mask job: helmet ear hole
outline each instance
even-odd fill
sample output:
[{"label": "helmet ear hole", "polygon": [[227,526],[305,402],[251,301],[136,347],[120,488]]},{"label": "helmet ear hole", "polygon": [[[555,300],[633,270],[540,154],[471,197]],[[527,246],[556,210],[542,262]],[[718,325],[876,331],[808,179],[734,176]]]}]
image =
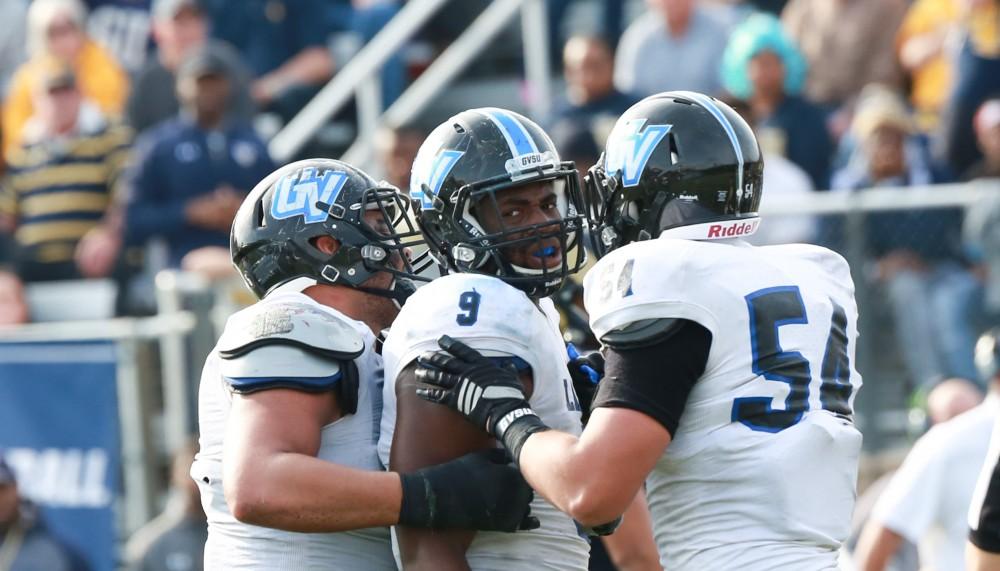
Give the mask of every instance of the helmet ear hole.
[{"label": "helmet ear hole", "polygon": [[340,248],[340,242],[334,237],[327,235],[314,236],[309,241],[310,244],[319,251],[326,255],[331,256],[335,255]]}]

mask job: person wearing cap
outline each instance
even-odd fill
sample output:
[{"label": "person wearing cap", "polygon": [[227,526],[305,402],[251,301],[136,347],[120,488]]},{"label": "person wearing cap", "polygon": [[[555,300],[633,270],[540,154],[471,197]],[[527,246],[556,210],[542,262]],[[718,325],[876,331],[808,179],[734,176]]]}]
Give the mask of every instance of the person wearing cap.
[{"label": "person wearing cap", "polygon": [[228,247],[230,226],[237,209],[248,191],[275,168],[264,144],[249,125],[228,113],[232,86],[228,73],[228,60],[209,44],[188,56],[179,67],[177,77],[177,94],[181,104],[180,115],[155,127],[140,137],[132,170],[128,179],[125,213],[124,238],[128,245],[141,245],[155,237],[163,238],[168,248],[168,266],[178,268],[185,255],[204,246]]},{"label": "person wearing cap", "polygon": [[8,169],[0,187],[0,227],[12,236],[15,247],[14,268],[25,282],[104,276],[111,270],[117,251],[117,241],[105,229],[117,225],[113,195],[128,156],[131,140],[130,130],[108,118],[82,93],[72,68],[55,59],[48,59],[40,64],[33,90],[34,113],[24,127],[21,141],[8,156]]},{"label": "person wearing cap", "polygon": [[24,569],[52,571],[87,571],[88,567],[85,561],[72,549],[52,534],[45,525],[36,506],[20,496],[15,474],[0,452],[0,570],[18,571]]},{"label": "person wearing cap", "polygon": [[[952,209],[914,209],[871,213],[866,218],[865,235],[868,254],[877,261],[877,276],[885,288],[895,322],[897,341],[913,387],[926,391],[936,382],[946,377],[977,378],[972,356],[974,341],[973,318],[976,314],[980,285],[968,268],[961,241],[962,211]],[[950,182],[949,173],[932,162],[925,138],[915,133],[914,123],[904,101],[896,92],[873,86],[861,94],[851,133],[859,145],[849,164],[834,176],[834,189],[853,191],[879,187],[903,189]]]},{"label": "person wearing cap", "polygon": [[[134,79],[133,88],[126,106],[126,120],[139,134],[165,120],[172,118],[179,112],[180,106],[176,93],[176,70],[186,56],[202,48],[209,42],[208,31],[211,23],[200,0],[154,0],[152,11],[152,32],[157,48],[155,57],[149,58]],[[249,95],[249,72],[241,61],[238,53],[225,43],[212,41],[213,49],[229,60],[227,73],[233,83],[231,112],[241,120],[250,120],[254,111],[254,107]]]},{"label": "person wearing cap", "polygon": [[33,0],[28,9],[27,33],[29,60],[19,68],[11,81],[10,89],[3,104],[3,151],[8,154],[20,143],[23,127],[34,113],[34,92],[45,67],[45,61],[53,58],[70,67],[76,75],[79,91],[109,117],[117,116],[122,111],[129,89],[128,77],[112,56],[87,36],[85,31],[87,11],[81,0]]}]

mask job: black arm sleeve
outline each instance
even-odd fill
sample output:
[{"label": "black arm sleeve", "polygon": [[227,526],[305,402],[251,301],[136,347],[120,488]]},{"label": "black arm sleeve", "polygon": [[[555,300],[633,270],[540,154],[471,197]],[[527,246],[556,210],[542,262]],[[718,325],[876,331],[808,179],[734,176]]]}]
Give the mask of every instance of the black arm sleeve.
[{"label": "black arm sleeve", "polygon": [[1000,463],[996,463],[993,469],[980,513],[977,527],[971,530],[969,536],[969,541],[979,548],[990,553],[1000,553]]},{"label": "black arm sleeve", "polygon": [[606,346],[605,376],[600,384],[592,408],[605,407],[629,408],[644,413],[662,424],[673,437],[689,394],[695,383],[704,372],[711,346],[712,336],[711,332],[696,322],[677,319],[667,334],[661,336],[652,343],[628,346]]}]

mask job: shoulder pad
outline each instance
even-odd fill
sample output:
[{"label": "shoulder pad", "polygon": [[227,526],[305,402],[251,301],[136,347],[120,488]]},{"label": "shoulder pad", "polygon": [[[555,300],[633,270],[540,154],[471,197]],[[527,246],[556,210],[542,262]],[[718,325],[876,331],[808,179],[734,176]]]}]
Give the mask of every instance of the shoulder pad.
[{"label": "shoulder pad", "polygon": [[319,309],[309,304],[283,300],[281,303],[258,303],[234,315],[230,319],[218,344],[219,355],[223,360],[235,358],[265,346],[282,345],[294,347],[322,358],[338,360],[354,360],[364,351],[364,341],[360,333],[342,318]]},{"label": "shoulder pad", "polygon": [[610,331],[600,339],[602,345],[617,349],[637,349],[659,344],[675,334],[688,320],[673,318],[657,318],[636,321],[617,329]]},{"label": "shoulder pad", "polygon": [[322,392],[334,388],[337,382],[342,380],[346,365],[353,365],[352,361],[340,362],[289,344],[271,344],[260,346],[251,351],[220,359],[220,371],[224,381],[236,393],[245,394],[273,388],[289,388],[311,392]]}]

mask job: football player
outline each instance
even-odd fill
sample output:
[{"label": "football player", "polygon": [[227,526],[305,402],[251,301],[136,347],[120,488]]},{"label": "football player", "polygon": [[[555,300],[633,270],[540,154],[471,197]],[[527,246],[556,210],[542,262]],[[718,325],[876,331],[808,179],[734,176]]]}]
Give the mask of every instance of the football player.
[{"label": "football player", "polygon": [[[464,111],[438,126],[420,147],[412,172],[411,191],[420,227],[432,253],[449,273],[417,290],[400,313],[384,345],[385,373],[384,406],[378,452],[391,469],[405,472],[496,446],[492,439],[449,410],[421,401],[414,392],[416,356],[437,346],[437,338],[446,334],[458,338],[512,369],[525,398],[546,423],[575,436],[581,429],[581,410],[567,366],[568,356],[550,295],[585,261],[582,239],[586,221],[577,173],[572,163],[562,161],[548,136],[532,121],[516,113],[494,107]],[[573,520],[539,497],[532,505],[532,514],[541,521],[538,529],[514,534],[456,531],[438,533],[403,525],[397,528],[402,566],[407,569],[538,570],[587,570],[590,545]],[[655,563],[655,549],[648,523],[644,535]]]},{"label": "football player", "polygon": [[232,260],[260,302],[232,316],[204,367],[199,396],[200,449],[190,474],[198,482],[210,530],[205,555],[205,569],[310,569],[362,571],[395,569],[387,526],[398,523],[434,528],[461,527],[510,531],[532,522],[526,517],[532,493],[515,469],[482,454],[402,475],[384,472],[375,452],[381,403],[382,365],[374,333],[388,327],[412,286],[404,276],[416,274],[408,248],[419,233],[405,223],[407,201],[396,189],[379,184],[361,171],[339,161],[315,159],[292,164],[278,170],[258,184],[238,210],[231,234]]},{"label": "football player", "polygon": [[[989,450],[979,477],[969,512],[970,531],[966,548],[966,570],[971,571],[1000,571],[1000,461],[1000,418],[998,418],[991,437]],[[995,328],[982,336],[976,346],[975,360],[980,372],[981,378],[994,387],[1000,382],[1000,328]]]},{"label": "football player", "polygon": [[854,368],[857,313],[849,267],[841,256],[811,244],[753,247],[741,239],[757,230],[763,163],[753,131],[731,108],[710,97],[689,91],[655,94],[633,106],[619,119],[608,141],[603,162],[591,169],[587,183],[596,249],[603,257],[585,278],[585,302],[595,335],[601,340],[607,364],[583,435],[560,430],[541,417],[521,392],[515,376],[451,337],[440,340],[445,351],[421,357],[417,378],[432,384],[418,391],[423,398],[450,406],[504,443],[535,490],[582,523],[598,523],[620,515],[644,481],[662,564],[671,569],[812,570],[837,568],[838,550],[849,533],[861,437],[853,422],[853,400],[862,381]]}]

